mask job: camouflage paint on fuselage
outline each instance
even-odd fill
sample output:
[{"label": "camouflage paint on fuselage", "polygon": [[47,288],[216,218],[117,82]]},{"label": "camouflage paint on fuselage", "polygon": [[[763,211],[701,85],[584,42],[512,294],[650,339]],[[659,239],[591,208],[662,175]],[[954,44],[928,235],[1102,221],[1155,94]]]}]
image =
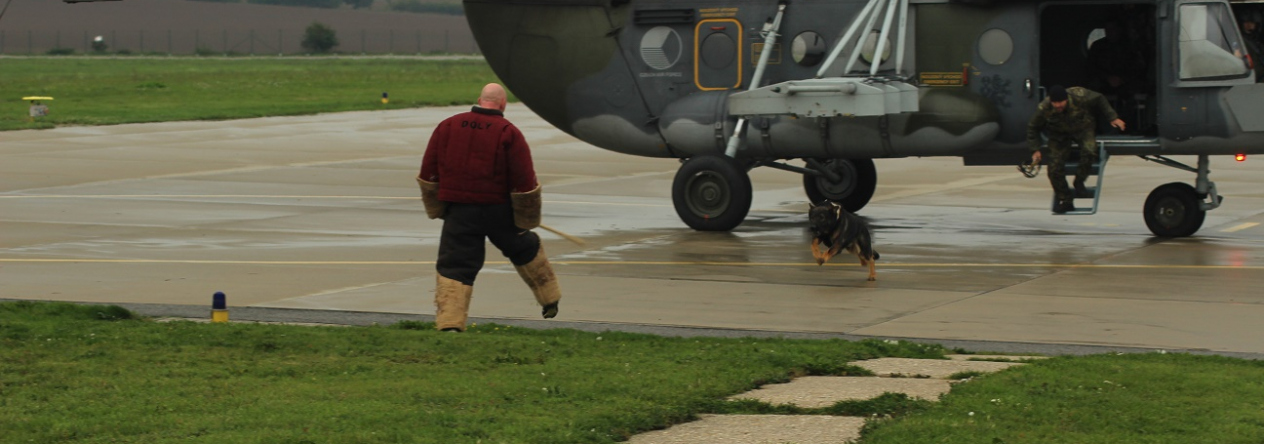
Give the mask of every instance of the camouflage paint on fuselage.
[{"label": "camouflage paint on fuselage", "polygon": [[[464,0],[468,20],[491,67],[517,97],[553,125],[597,147],[639,156],[680,157],[720,153],[737,120],[727,112],[727,94],[748,89],[762,41],[757,31],[776,14],[776,2],[749,0]],[[875,117],[795,118],[787,115],[754,117],[738,157],[757,160],[796,158],[874,158],[916,156],[967,156],[970,163],[1009,163],[1025,155],[1025,126],[1041,96],[1042,74],[1060,80],[1056,65],[1073,66],[1086,49],[1040,41],[1042,35],[1092,32],[1120,2],[1028,1],[965,2],[932,0],[912,0],[904,72],[921,84],[919,112]],[[1155,87],[1147,99],[1154,121],[1147,135],[1158,142],[1142,149],[1167,154],[1264,153],[1264,122],[1258,122],[1256,104],[1264,100],[1264,89],[1248,88],[1254,77],[1193,82],[1177,80],[1176,59],[1180,10],[1171,0],[1134,2],[1155,24]],[[820,66],[797,64],[790,53],[795,38],[810,31],[820,35],[828,51],[868,0],[797,0],[790,3],[763,84],[814,77]],[[979,43],[987,31],[1008,38],[1010,54],[1002,59],[982,57]],[[1040,20],[1048,13],[1082,17],[1085,23],[1048,25]],[[883,71],[894,70],[894,59],[882,63]]]}]

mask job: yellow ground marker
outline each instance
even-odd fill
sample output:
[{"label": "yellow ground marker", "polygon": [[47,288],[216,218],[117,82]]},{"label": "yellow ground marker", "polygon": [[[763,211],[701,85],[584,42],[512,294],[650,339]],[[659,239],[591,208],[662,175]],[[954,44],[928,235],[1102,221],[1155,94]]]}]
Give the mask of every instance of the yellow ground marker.
[{"label": "yellow ground marker", "polygon": [[1252,222],[1244,223],[1220,231],[1226,233],[1230,233],[1239,231],[1260,225],[1259,223]]}]

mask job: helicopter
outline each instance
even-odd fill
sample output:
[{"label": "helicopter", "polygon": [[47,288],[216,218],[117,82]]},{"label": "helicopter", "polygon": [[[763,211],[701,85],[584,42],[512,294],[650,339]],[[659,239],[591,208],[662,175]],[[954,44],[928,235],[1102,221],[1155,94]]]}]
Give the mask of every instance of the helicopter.
[{"label": "helicopter", "polygon": [[[1160,0],[463,0],[467,20],[490,67],[516,97],[552,125],[596,147],[632,155],[681,159],[671,190],[675,212],[687,226],[700,231],[731,231],[743,222],[752,204],[751,168],[766,167],[801,174],[806,195],[814,203],[834,201],[853,213],[865,207],[877,187],[876,159],[937,156],[961,157],[964,165],[1021,165],[1030,159],[1026,126],[1051,85],[1082,86],[1104,93],[1129,128],[1129,132],[1096,131],[1099,150],[1091,204],[1078,201],[1070,216],[1096,213],[1109,156],[1130,155],[1195,174],[1193,183],[1174,182],[1158,186],[1148,195],[1142,212],[1148,229],[1159,238],[1192,236],[1223,199],[1211,178],[1210,158],[1264,153],[1264,85],[1257,83],[1258,56],[1247,50],[1260,36],[1240,27],[1237,14],[1259,15],[1260,1]],[[1112,59],[1093,55],[1105,43],[1128,45]],[[1130,73],[1100,73],[1103,62]],[[1197,156],[1193,166],[1171,158],[1177,155]]]}]

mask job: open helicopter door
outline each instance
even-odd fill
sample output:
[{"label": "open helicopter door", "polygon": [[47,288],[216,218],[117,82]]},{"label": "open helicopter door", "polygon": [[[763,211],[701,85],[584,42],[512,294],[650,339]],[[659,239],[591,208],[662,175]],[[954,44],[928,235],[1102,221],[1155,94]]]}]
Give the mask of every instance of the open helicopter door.
[{"label": "open helicopter door", "polygon": [[[1089,195],[1075,195],[1075,209],[1065,213],[1069,215],[1091,215],[1098,211],[1106,164],[1111,154],[1154,150],[1158,148],[1156,111],[1159,98],[1157,94],[1159,49],[1157,25],[1159,8],[1152,4],[1129,2],[1102,2],[1098,3],[1046,3],[1040,10],[1040,47],[1039,72],[1045,88],[1055,85],[1084,87],[1104,95],[1126,126],[1126,132],[1120,132],[1109,126],[1109,122],[1098,122],[1096,137],[1098,156],[1086,179]],[[1069,182],[1075,175],[1080,163],[1078,150],[1070,155],[1064,169]],[[1056,207],[1056,196],[1050,203]]]}]

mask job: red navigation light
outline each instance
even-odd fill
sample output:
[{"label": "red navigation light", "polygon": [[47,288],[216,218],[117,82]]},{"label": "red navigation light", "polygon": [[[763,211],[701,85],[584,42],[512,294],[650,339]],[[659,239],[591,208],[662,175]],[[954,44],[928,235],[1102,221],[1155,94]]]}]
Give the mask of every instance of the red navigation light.
[{"label": "red navigation light", "polygon": [[1244,154],[1239,154],[1235,155],[1235,160],[1239,162],[1242,162],[1246,160],[1246,155]]}]

